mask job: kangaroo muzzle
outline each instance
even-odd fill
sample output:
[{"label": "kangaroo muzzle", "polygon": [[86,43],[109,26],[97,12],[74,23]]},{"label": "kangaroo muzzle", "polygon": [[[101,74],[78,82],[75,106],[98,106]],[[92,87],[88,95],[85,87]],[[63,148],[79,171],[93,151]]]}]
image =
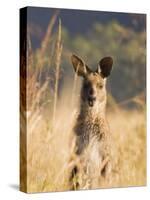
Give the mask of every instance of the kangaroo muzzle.
[{"label": "kangaroo muzzle", "polygon": [[96,97],[89,97],[88,99],[88,103],[90,107],[94,107],[93,106],[96,100]]}]

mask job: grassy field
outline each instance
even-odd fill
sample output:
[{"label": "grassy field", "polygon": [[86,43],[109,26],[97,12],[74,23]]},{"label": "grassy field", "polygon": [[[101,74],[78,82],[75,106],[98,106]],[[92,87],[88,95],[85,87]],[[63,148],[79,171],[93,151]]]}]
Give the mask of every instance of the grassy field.
[{"label": "grassy field", "polygon": [[[56,39],[54,45],[51,41],[51,49],[49,62],[51,62],[49,67],[50,69],[52,62],[55,67],[54,73],[52,77],[41,77],[44,72],[44,57],[47,45],[50,45],[47,38],[50,38],[52,29],[56,16],[54,16],[50,23],[49,27],[40,49],[36,53],[32,52],[29,38],[28,61],[27,96],[27,110],[22,109],[21,118],[22,116],[22,129],[21,133],[24,139],[27,135],[27,191],[30,192],[63,191],[69,189],[68,180],[70,170],[69,161],[73,153],[73,149],[74,145],[72,129],[74,125],[76,116],[78,112],[79,96],[79,91],[80,83],[77,85],[77,77],[74,77],[74,80],[66,80],[58,96],[58,87],[61,63],[61,55],[63,51],[61,40],[61,23],[60,21]],[[105,187],[114,187],[139,186],[146,184],[146,120],[145,101],[136,101],[135,103],[139,105],[139,109],[126,109],[122,106],[117,104],[113,104],[112,108],[107,110],[107,116],[110,126],[112,137],[112,145],[111,149],[113,170],[110,179],[109,185],[105,185]],[[24,163],[25,152],[21,149],[21,164],[25,169],[25,161]],[[25,120],[25,116],[27,116],[27,133],[23,131],[24,127],[23,121]],[[50,89],[52,84],[54,90]],[[22,145],[25,141],[21,141]]]},{"label": "grassy field", "polygon": [[[68,106],[67,102],[60,100],[56,116],[56,121],[53,126],[52,121],[48,116],[48,112],[53,113],[50,109],[41,112],[40,108],[34,113],[29,113],[28,117],[27,142],[27,154],[28,188],[28,192],[47,191],[60,191],[69,189],[68,180],[70,170],[69,167],[69,160],[73,152],[73,144],[71,144],[72,134],[72,128],[74,124],[77,111],[77,106],[72,109]],[[112,173],[111,182],[107,187],[113,187],[138,186],[146,184],[146,132],[145,128],[146,126],[145,111],[127,111],[118,107],[117,111],[109,112],[108,110],[108,116],[112,137],[112,147],[111,151],[112,155],[113,172]],[[67,94],[64,94],[67,101]],[[69,92],[68,97],[69,99]]]}]

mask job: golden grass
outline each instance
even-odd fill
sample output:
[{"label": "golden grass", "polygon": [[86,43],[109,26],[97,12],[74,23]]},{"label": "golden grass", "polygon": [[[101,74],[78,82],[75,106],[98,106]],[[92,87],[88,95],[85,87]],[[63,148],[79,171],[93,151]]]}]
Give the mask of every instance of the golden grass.
[{"label": "golden grass", "polygon": [[108,119],[109,119],[112,136],[112,148],[113,168],[112,181],[112,186],[117,187],[134,186],[138,186],[145,185],[146,183],[146,118],[145,111],[136,111],[138,110],[127,111],[119,108],[119,112],[115,113],[108,113]]},{"label": "golden grass", "polygon": [[[32,118],[29,117],[27,134],[28,142],[27,150],[28,156],[27,162],[28,182],[28,192],[51,191],[61,191],[69,189],[68,180],[70,170],[69,167],[68,162],[72,154],[73,144],[71,144],[72,130],[75,120],[77,109],[77,103],[73,110],[67,105],[62,96],[58,103],[55,126],[52,128],[51,120],[46,117],[44,112],[37,112],[33,114]],[[146,184],[146,130],[145,113],[141,111],[128,111],[118,108],[117,112],[108,112],[108,118],[110,125],[112,137],[112,152],[113,172],[111,176],[111,181],[108,186],[104,184],[104,187],[113,187],[138,186]],[[62,95],[69,98],[69,93],[62,91]],[[51,110],[49,110],[50,114]]]},{"label": "golden grass", "polygon": [[[58,97],[58,89],[60,66],[60,60],[62,51],[61,32],[61,23],[59,22],[58,34],[55,43],[55,69],[55,85],[54,94],[49,88],[51,77],[45,77],[43,83],[39,82],[39,77],[44,69],[43,64],[45,61],[44,54],[47,44],[50,41],[46,38],[52,38],[51,30],[56,19],[56,13],[49,26],[45,41],[40,50],[36,54],[32,52],[28,59],[27,95],[27,109],[21,109],[21,144],[24,145],[25,138],[27,138],[27,152],[23,151],[25,149],[21,147],[21,164],[23,168],[27,168],[27,192],[65,191],[69,189],[68,180],[70,170],[69,161],[73,153],[74,143],[72,129],[74,125],[76,116],[78,111],[79,93],[77,85],[77,77],[74,77],[74,81],[67,81],[61,91],[59,98]],[[112,157],[113,171],[111,175],[109,185],[104,185],[104,187],[116,187],[135,186],[146,185],[146,126],[145,111],[144,109],[136,110],[126,110],[116,105],[115,105],[113,110],[108,110],[107,114],[112,136],[112,145],[111,149]],[[22,175],[21,174],[22,179],[26,179],[26,175],[23,170]],[[25,117],[27,121],[27,131],[25,128]],[[51,59],[49,63],[53,63]],[[23,161],[27,159],[27,163]],[[34,60],[36,56],[37,61]],[[44,56],[38,56],[42,54]]]}]

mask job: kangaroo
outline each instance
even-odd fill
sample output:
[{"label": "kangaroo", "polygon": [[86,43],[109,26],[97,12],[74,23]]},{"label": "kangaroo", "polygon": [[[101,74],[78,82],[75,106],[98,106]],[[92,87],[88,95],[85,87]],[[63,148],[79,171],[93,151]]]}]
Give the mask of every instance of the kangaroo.
[{"label": "kangaroo", "polygon": [[110,134],[109,127],[107,122],[105,113],[107,96],[106,87],[106,80],[112,70],[113,60],[111,57],[105,57],[101,59],[96,70],[96,71],[91,70],[82,59],[75,55],[71,55],[71,59],[74,70],[77,75],[83,77],[82,87],[81,87],[79,115],[78,115],[74,129],[74,133],[76,141],[75,144],[75,152],[76,158],[81,161],[73,167],[70,178],[72,182],[72,189],[96,188],[102,185],[102,180],[106,180],[111,170],[110,151]]}]

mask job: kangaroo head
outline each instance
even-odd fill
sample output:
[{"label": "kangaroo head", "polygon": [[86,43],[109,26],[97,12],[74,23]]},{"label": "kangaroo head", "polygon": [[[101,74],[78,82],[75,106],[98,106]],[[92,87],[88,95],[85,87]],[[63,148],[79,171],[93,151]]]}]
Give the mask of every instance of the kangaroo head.
[{"label": "kangaroo head", "polygon": [[98,103],[99,104],[105,102],[106,102],[106,79],[110,74],[112,67],[113,63],[113,59],[110,57],[105,57],[99,61],[96,71],[91,70],[85,63],[82,59],[75,55],[72,55],[71,59],[74,69],[77,74],[78,75],[83,77],[83,83],[81,93],[81,97],[84,103],[85,103],[89,106],[92,107]]}]

